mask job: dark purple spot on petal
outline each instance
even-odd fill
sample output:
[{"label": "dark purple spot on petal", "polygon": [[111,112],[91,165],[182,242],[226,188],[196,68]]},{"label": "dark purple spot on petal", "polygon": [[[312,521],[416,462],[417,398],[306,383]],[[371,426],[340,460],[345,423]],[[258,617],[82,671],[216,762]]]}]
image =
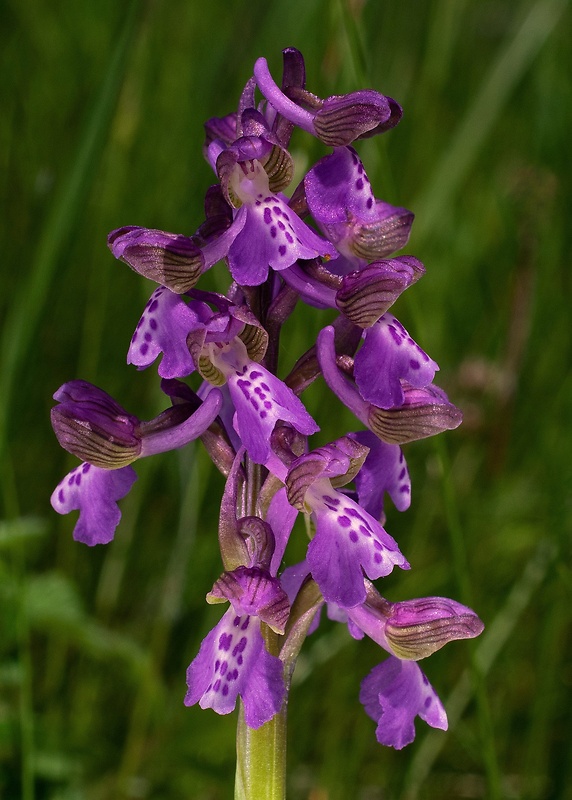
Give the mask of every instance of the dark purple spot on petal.
[{"label": "dark purple spot on petal", "polygon": [[156,319],[155,318],[151,318],[149,322],[149,325],[152,330],[157,330],[158,324]]},{"label": "dark purple spot on petal", "polygon": [[431,696],[429,696],[425,699],[424,704],[425,708],[429,708],[433,701],[433,697]]},{"label": "dark purple spot on petal", "polygon": [[259,417],[262,419],[266,418],[267,414],[267,412],[263,410],[261,412],[260,410]]},{"label": "dark purple spot on petal", "polygon": [[287,241],[291,244],[292,244],[294,240],[291,234],[287,232],[286,231],[285,236]]},{"label": "dark purple spot on petal", "polygon": [[65,498],[65,494],[63,489],[60,489],[58,493],[58,498],[61,504],[62,503],[63,503]]},{"label": "dark purple spot on petal", "polygon": [[382,558],[381,554],[377,553],[375,553],[374,556],[374,562],[378,564],[381,563],[382,559]]},{"label": "dark purple spot on petal", "polygon": [[214,692],[218,692],[220,688],[221,683],[220,679],[217,679],[214,684],[213,687]]},{"label": "dark purple spot on petal", "polygon": [[371,197],[369,197],[366,202],[366,205],[368,209],[371,209],[373,205],[373,198]]},{"label": "dark purple spot on petal", "polygon": [[354,530],[351,530],[349,534],[349,538],[351,542],[356,543],[357,543],[359,538],[357,534]]},{"label": "dark purple spot on petal", "polygon": [[226,697],[227,696],[229,692],[229,688],[227,683],[225,683],[222,688],[222,695]]},{"label": "dark purple spot on petal", "polygon": [[339,516],[337,519],[338,524],[343,528],[347,528],[351,526],[351,520],[346,516]]},{"label": "dark purple spot on petal", "polygon": [[140,351],[141,355],[145,356],[147,354],[148,350],[148,344],[144,343],[140,348]]},{"label": "dark purple spot on petal", "polygon": [[418,370],[420,367],[420,365],[418,361],[414,359],[410,359],[409,363],[412,370]]},{"label": "dark purple spot on petal", "polygon": [[363,180],[360,178],[356,180],[355,185],[356,190],[361,191],[363,190],[364,184]]},{"label": "dark purple spot on petal", "polygon": [[81,469],[84,474],[88,472],[91,468],[91,464],[87,463],[84,463]]},{"label": "dark purple spot on petal", "polygon": [[272,220],[272,213],[269,208],[265,208],[264,211],[263,218],[265,223],[269,225],[271,224]]},{"label": "dark purple spot on petal", "polygon": [[280,245],[278,249],[281,256],[284,256],[286,253],[287,248],[283,245]]},{"label": "dark purple spot on petal", "polygon": [[148,308],[148,311],[152,313],[153,312],[158,308],[158,302],[155,298],[150,304]]},{"label": "dark purple spot on petal", "polygon": [[272,238],[276,238],[277,232],[276,226],[273,225],[270,229],[270,234]]}]

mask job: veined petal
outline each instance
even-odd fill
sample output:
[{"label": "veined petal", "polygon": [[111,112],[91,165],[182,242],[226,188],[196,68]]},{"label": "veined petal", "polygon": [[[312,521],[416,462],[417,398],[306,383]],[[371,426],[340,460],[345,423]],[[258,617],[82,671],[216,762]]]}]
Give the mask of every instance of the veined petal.
[{"label": "veined petal", "polygon": [[278,633],[283,634],[290,610],[290,606],[287,595],[277,578],[271,576],[267,570],[256,567],[241,566],[229,572],[225,572],[215,583],[207,598],[207,602],[217,602],[225,600],[229,600],[235,611],[239,616],[248,615],[255,616],[268,624],[271,629]]},{"label": "veined petal", "polygon": [[121,515],[116,502],[127,494],[137,477],[132,467],[128,466],[113,470],[108,470],[84,463],[73,469],[58,485],[50,498],[53,509],[62,515],[78,509],[80,514],[73,533],[74,539],[88,545],[105,544],[112,540]]},{"label": "veined petal", "polygon": [[183,293],[194,287],[205,268],[205,260],[201,249],[187,236],[133,226],[128,226],[112,231],[108,237],[108,245],[114,256],[126,263],[136,272],[178,293]]},{"label": "veined petal", "polygon": [[445,392],[432,383],[422,389],[404,386],[404,403],[397,408],[383,409],[371,404],[368,409],[366,424],[380,439],[391,444],[402,444],[431,436],[458,427],[462,420],[462,412],[449,401]]},{"label": "veined petal", "polygon": [[394,657],[390,657],[380,665],[376,666],[362,682],[360,700],[364,706],[367,714],[377,723],[376,737],[381,744],[401,749],[415,739],[414,719],[418,715],[432,727],[446,730],[448,726],[446,713],[435,691],[424,674],[416,663],[411,661],[402,661]]},{"label": "veined petal", "polygon": [[340,289],[336,292],[336,305],[353,323],[363,328],[367,328],[374,324],[391,306],[405,289],[422,276],[425,270],[421,262],[410,256],[402,256],[392,259],[377,261],[343,276]]},{"label": "veined petal", "polygon": [[231,607],[203,641],[199,653],[187,669],[187,681],[188,689],[185,699],[185,705],[190,706],[198,702],[201,708],[212,708],[217,714],[228,714],[234,710],[238,694],[243,698],[246,723],[250,728],[257,728],[272,718],[281,708],[285,693],[282,662],[266,651],[261,633],[259,619],[245,615],[240,617]]}]

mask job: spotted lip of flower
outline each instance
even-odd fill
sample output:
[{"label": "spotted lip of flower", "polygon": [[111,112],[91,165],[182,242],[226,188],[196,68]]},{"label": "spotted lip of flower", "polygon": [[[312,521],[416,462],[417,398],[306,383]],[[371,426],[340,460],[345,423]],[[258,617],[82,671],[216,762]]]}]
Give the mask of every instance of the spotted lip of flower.
[{"label": "spotted lip of flower", "polygon": [[362,682],[360,693],[360,700],[369,716],[377,723],[376,738],[380,744],[400,749],[411,743],[415,737],[414,719],[417,715],[432,727],[447,730],[448,724],[446,712],[435,691],[416,662],[403,661],[395,657],[391,657],[375,667]]},{"label": "spotted lip of flower", "polygon": [[259,623],[264,620],[275,632],[283,634],[290,609],[289,600],[278,579],[271,576],[267,570],[255,565],[239,567],[222,575],[215,583],[207,598],[210,603],[230,601],[231,607],[204,640],[198,654],[187,670],[188,691],[184,703],[189,706],[198,702],[202,708],[212,707],[218,714],[227,714],[234,709],[238,695],[243,697],[246,723],[249,727],[256,728],[268,721],[280,710],[285,694],[282,662],[266,650]]},{"label": "spotted lip of flower", "polygon": [[319,428],[298,397],[278,378],[261,365],[254,362],[249,357],[246,346],[240,339],[236,338],[226,345],[210,344],[208,348],[210,359],[218,374],[224,376],[228,384],[230,395],[235,408],[233,426],[240,437],[252,460],[256,463],[264,464],[271,457],[270,438],[275,425],[280,420],[291,423],[298,432],[308,436],[315,433]]},{"label": "spotted lip of flower", "polygon": [[455,429],[462,422],[462,412],[450,403],[444,391],[432,384],[419,388],[414,388],[405,381],[400,381],[404,399],[401,405],[386,409],[381,408],[365,400],[355,384],[342,374],[337,365],[334,341],[334,329],[330,325],[320,332],[317,342],[317,355],[325,381],[337,397],[374,433],[387,444],[402,444],[431,436],[448,429]]},{"label": "spotted lip of flower", "polygon": [[[314,466],[313,453],[299,457],[293,462],[285,481],[289,501],[310,511],[315,522],[316,531],[307,550],[307,561],[313,577],[327,602],[332,602],[343,608],[352,608],[363,603],[366,597],[364,574],[373,579],[388,575],[395,565],[408,570],[409,564],[401,553],[395,541],[374,518],[349,497],[334,489],[325,469]],[[368,449],[352,441],[353,448],[364,453]],[[328,447],[320,448],[323,459],[327,463]],[[334,458],[336,448],[332,448],[331,453]]]},{"label": "spotted lip of flower", "polygon": [[286,199],[280,194],[271,192],[268,176],[258,158],[238,161],[235,154],[224,151],[217,158],[217,170],[224,161],[224,173],[228,194],[240,206],[234,213],[233,223],[226,233],[229,242],[226,254],[231,274],[237,283],[244,286],[258,285],[266,280],[270,268],[278,271],[288,268],[299,259],[309,260],[321,256],[332,260],[338,253],[331,244],[320,237],[289,208]]},{"label": "spotted lip of flower", "polygon": [[326,236],[344,257],[335,264],[337,272],[363,266],[368,262],[382,259],[405,246],[408,240],[414,215],[406,209],[395,207],[374,197],[369,180],[362,163],[353,148],[342,146],[320,160],[309,170],[304,179],[305,198],[310,212]]}]

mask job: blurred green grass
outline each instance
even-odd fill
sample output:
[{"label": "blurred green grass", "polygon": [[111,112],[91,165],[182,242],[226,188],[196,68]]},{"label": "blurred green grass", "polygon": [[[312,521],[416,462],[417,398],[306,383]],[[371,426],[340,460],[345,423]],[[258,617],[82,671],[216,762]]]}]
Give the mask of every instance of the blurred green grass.
[{"label": "blurred green grass", "polygon": [[[305,52],[309,88],[323,96],[369,85],[395,97],[406,111],[397,130],[359,146],[377,196],[412,209],[418,215],[408,250],[424,261],[428,274],[398,304],[397,313],[441,366],[440,382],[466,414],[463,427],[435,442],[407,446],[415,502],[404,516],[390,511],[388,527],[413,565],[411,573],[391,576],[382,589],[392,599],[439,593],[469,599],[488,626],[479,643],[451,645],[424,665],[434,686],[461,716],[446,736],[417,725],[417,741],[401,753],[381,749],[357,700],[359,681],[380,658],[373,643],[354,643],[328,624],[308,642],[290,704],[290,797],[325,800],[405,798],[567,798],[572,777],[570,603],[572,357],[570,342],[570,113],[572,106],[569,3],[562,0],[499,2],[454,0],[245,2],[212,3],[4,0],[0,6],[0,101],[1,294],[0,439],[3,509],[0,533],[0,797],[9,799],[94,800],[113,798],[217,799],[231,796],[234,765],[234,720],[182,706],[185,669],[218,614],[202,599],[221,569],[213,539],[222,482],[198,448],[137,464],[139,480],[123,507],[123,522],[113,545],[93,551],[71,541],[72,519],[56,517],[49,506],[50,491],[73,462],[58,448],[48,423],[52,393],[63,381],[80,376],[102,386],[143,419],[161,406],[153,370],[138,374],[124,364],[127,345],[151,286],[111,258],[104,243],[108,230],[128,223],[192,233],[202,218],[202,198],[213,177],[201,156],[203,120],[231,111],[257,56],[265,55],[278,73],[281,48],[292,44]],[[285,368],[295,360],[308,332],[324,323],[296,313],[281,346]],[[298,159],[313,159],[324,151],[301,134],[292,141]],[[484,683],[467,679],[470,662],[486,674]],[[320,419],[320,386],[307,400]],[[224,287],[223,272],[213,269],[210,285]],[[325,423],[323,439],[341,432]]]}]

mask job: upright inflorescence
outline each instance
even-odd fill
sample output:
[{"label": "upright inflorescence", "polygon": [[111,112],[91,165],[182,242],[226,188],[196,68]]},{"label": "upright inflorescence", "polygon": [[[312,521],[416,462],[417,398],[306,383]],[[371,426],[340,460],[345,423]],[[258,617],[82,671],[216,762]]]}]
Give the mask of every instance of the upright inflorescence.
[{"label": "upright inflorescence", "polygon": [[[414,215],[375,197],[354,142],[393,129],[402,115],[395,100],[369,89],[323,99],[306,90],[303,55],[292,48],[285,50],[282,85],[276,85],[263,58],[258,60],[239,100],[237,112],[207,121],[204,154],[219,181],[205,195],[205,220],[191,236],[129,226],[113,231],[107,240],[113,255],[156,284],[129,346],[127,361],[142,370],[156,361],[167,408],[154,419],[142,422],[100,389],[84,381],[71,381],[56,391],[51,423],[62,446],[83,461],[55,489],[51,503],[58,513],[80,510],[73,537],[89,545],[109,543],[121,518],[118,505],[137,477],[131,464],[139,458],[180,447],[199,437],[226,479],[218,533],[223,572],[206,597],[208,602],[230,604],[188,668],[186,702],[229,714],[241,696],[247,725],[257,729],[281,710],[302,641],[317,626],[322,605],[358,639],[368,635],[390,655],[363,680],[359,699],[377,724],[377,739],[399,749],[413,740],[416,715],[437,728],[447,728],[446,712],[417,662],[451,640],[477,636],[484,626],[474,612],[451,599],[432,597],[392,603],[382,597],[372,582],[410,564],[385,528],[384,499],[386,492],[399,512],[409,508],[412,488],[401,445],[459,426],[462,414],[433,382],[438,367],[390,311],[400,294],[424,274],[424,266],[412,256],[394,254],[407,244]],[[278,344],[281,328],[298,302],[334,312],[333,322],[322,330],[285,379],[278,377]],[[331,404],[343,403],[362,425],[331,442],[309,443],[320,429],[299,396],[321,374],[332,393]],[[299,127],[332,149],[313,166],[289,196],[284,193],[293,180],[294,166],[288,147],[293,128]],[[299,514],[305,515],[310,539],[303,563],[284,566],[285,549]],[[226,296],[196,288],[204,272],[223,260],[233,277]]]}]

